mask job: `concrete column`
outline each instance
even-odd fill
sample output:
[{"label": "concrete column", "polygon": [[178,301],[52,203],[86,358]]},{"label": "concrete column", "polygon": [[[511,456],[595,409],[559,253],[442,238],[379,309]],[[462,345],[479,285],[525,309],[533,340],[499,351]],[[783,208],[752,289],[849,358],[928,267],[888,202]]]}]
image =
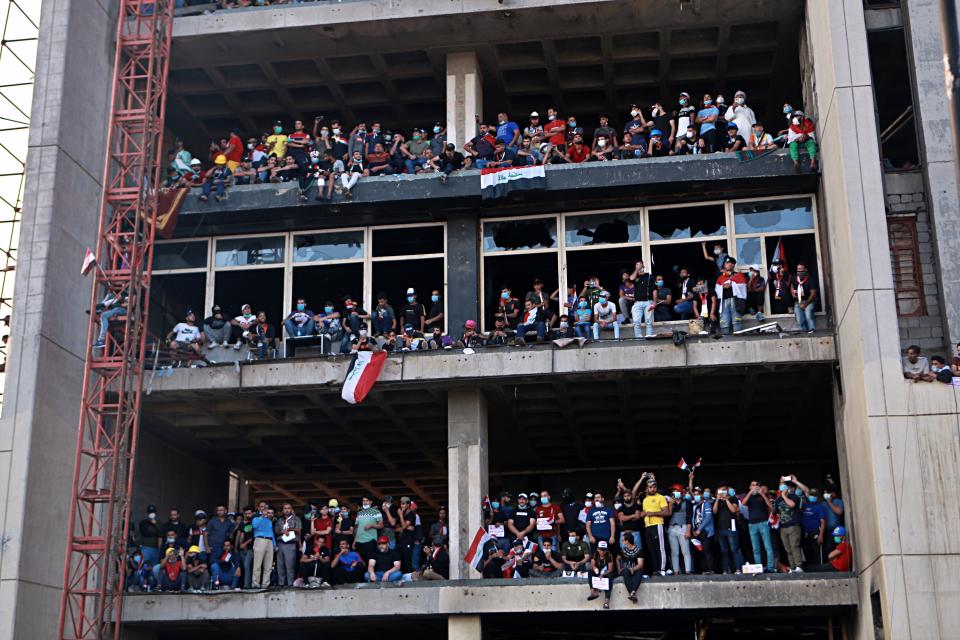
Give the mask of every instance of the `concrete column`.
[{"label": "concrete column", "polygon": [[947,91],[939,0],[908,0],[902,9],[907,47],[912,59],[915,99],[922,167],[925,181],[934,240],[934,264],[924,267],[924,280],[928,277],[926,270],[936,268],[939,287],[939,310],[927,300],[931,315],[942,315],[945,343],[952,346],[960,339],[960,233],[960,198],[949,108],[945,108],[944,99]]},{"label": "concrete column", "polygon": [[451,389],[448,394],[448,475],[450,542],[450,579],[478,577],[478,573],[465,563],[463,559],[478,528],[483,526],[482,501],[488,492],[488,463],[487,410],[486,401],[480,389],[475,388]]},{"label": "concrete column", "polygon": [[479,233],[479,221],[475,213],[454,214],[447,220],[447,288],[449,316],[447,320],[447,327],[451,335],[459,335],[464,322],[469,319],[479,320],[479,259],[480,238]]},{"label": "concrete column", "polygon": [[[853,623],[852,638],[874,640],[873,615],[882,616],[885,638],[932,639],[955,637],[960,616],[948,602],[956,600],[955,574],[960,568],[960,544],[942,532],[951,530],[957,491],[939,492],[935,488],[960,486],[960,424],[954,392],[905,382],[901,375],[897,320],[885,218],[882,174],[862,0],[806,0],[808,52],[812,60],[813,82],[807,83],[814,105],[807,105],[817,119],[822,148],[821,219],[830,257],[824,291],[833,299],[841,382],[836,388],[837,433],[849,527],[856,570],[860,572],[860,603]],[[870,600],[874,592],[879,596],[876,607]]]},{"label": "concrete column", "polygon": [[475,115],[482,115],[483,99],[482,79],[477,56],[473,51],[447,54],[446,91],[447,119],[447,139],[461,148],[464,143],[476,135]]},{"label": "concrete column", "polygon": [[448,632],[447,636],[448,640],[482,640],[483,634],[481,617],[478,615],[462,615],[448,617]]}]

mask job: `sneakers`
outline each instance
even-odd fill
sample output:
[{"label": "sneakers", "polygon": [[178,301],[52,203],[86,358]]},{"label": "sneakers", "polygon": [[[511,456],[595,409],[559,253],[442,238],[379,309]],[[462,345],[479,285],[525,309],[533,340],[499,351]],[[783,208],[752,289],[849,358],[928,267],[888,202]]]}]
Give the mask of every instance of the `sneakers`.
[{"label": "sneakers", "polygon": [[665,573],[666,573],[667,576],[669,576],[673,575],[674,572],[670,569],[667,569]]},{"label": "sneakers", "polygon": [[802,573],[805,571],[800,567],[798,566],[791,570],[791,573]]},{"label": "sneakers", "polygon": [[198,199],[202,202],[206,202],[208,201],[208,197],[205,195],[201,194]]},{"label": "sneakers", "polygon": [[441,172],[439,175],[439,179],[441,183],[441,184],[445,184],[447,181],[447,176],[446,174]]},{"label": "sneakers", "polygon": [[765,318],[764,314],[762,312],[758,312],[756,315],[756,320],[759,322],[763,322]]},{"label": "sneakers", "polygon": [[229,341],[228,340],[224,340],[221,345],[225,348],[229,347],[230,345]]},{"label": "sneakers", "polygon": [[233,347],[235,351],[239,351],[240,350],[242,345],[242,341],[238,340]]},{"label": "sneakers", "polygon": [[215,342],[212,341],[208,343],[208,349],[212,349],[217,347],[219,345]]},{"label": "sneakers", "polygon": [[96,340],[92,346],[95,349],[102,348],[105,346],[105,342],[100,340]]}]

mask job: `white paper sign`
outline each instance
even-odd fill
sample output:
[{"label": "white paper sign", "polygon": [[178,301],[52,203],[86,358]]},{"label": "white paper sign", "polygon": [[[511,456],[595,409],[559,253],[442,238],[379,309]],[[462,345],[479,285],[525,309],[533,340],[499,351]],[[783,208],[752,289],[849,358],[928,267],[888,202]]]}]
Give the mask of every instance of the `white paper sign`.
[{"label": "white paper sign", "polygon": [[293,542],[296,538],[296,533],[293,531],[289,531],[281,536],[281,540],[284,542]]},{"label": "white paper sign", "polygon": [[498,538],[504,538],[504,525],[490,525],[488,528],[488,534],[493,537]]},{"label": "white paper sign", "polygon": [[551,518],[537,518],[537,531],[550,531],[553,527]]},{"label": "white paper sign", "polygon": [[610,589],[609,578],[603,577],[597,577],[595,576],[591,578],[591,585],[593,589],[600,591],[605,591]]},{"label": "white paper sign", "polygon": [[758,574],[763,573],[763,564],[750,564],[748,563],[743,565],[742,570],[742,574]]}]

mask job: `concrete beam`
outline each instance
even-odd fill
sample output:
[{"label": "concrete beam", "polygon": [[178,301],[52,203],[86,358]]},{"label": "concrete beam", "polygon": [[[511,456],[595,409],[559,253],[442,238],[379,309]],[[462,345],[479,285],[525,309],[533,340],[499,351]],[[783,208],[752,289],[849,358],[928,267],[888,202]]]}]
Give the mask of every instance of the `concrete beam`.
[{"label": "concrete beam", "polygon": [[[222,593],[211,595],[126,595],[122,618],[127,626],[140,626],[167,623],[206,625],[210,622],[327,619],[332,617],[433,616],[525,613],[541,609],[546,602],[551,612],[593,612],[599,608],[596,603],[586,601],[587,586],[578,580],[545,579],[541,580],[453,580],[441,584],[411,583],[398,587],[304,591],[292,590],[264,593]],[[615,583],[611,609],[629,611],[670,610],[695,610],[714,611],[721,602],[727,615],[731,609],[760,611],[781,608],[804,609],[852,607],[857,605],[858,579],[850,574],[823,574],[816,576],[744,576],[740,578],[691,576],[656,579],[646,583],[638,593],[639,604],[629,603],[620,580]]]},{"label": "concrete beam", "polygon": [[489,479],[487,405],[482,389],[475,387],[450,390],[448,397],[448,467],[449,519],[450,577],[454,579],[478,576],[464,560],[475,533],[484,525],[481,506],[484,496],[488,495]]},{"label": "concrete beam", "polygon": [[[767,367],[836,361],[834,338],[828,335],[799,335],[782,338],[726,338],[722,340],[691,338],[682,348],[665,341],[598,342],[582,348],[574,346],[562,349],[547,345],[518,348],[488,348],[467,356],[460,350],[403,353],[389,356],[378,380],[378,387],[414,383],[458,383],[488,379],[500,382],[512,378],[575,375],[617,374],[625,371],[716,368],[753,365]],[[246,363],[239,366],[176,369],[170,378],[154,378],[151,397],[165,401],[167,395],[199,394],[215,391],[261,392],[300,389],[339,388],[351,360],[347,357],[328,357],[293,359]],[[919,395],[930,389],[930,396],[923,406],[937,407],[937,392],[955,402],[953,388],[939,385],[913,385]]]},{"label": "concrete beam", "polygon": [[742,163],[736,154],[701,155],[547,166],[546,188],[491,202],[481,200],[479,170],[454,173],[444,185],[430,174],[388,176],[363,178],[353,190],[353,200],[348,203],[335,193],[333,204],[298,201],[296,183],[246,185],[231,187],[227,202],[199,202],[199,190],[194,190],[183,204],[176,234],[183,237],[221,232],[264,231],[291,228],[316,228],[342,226],[347,214],[352,224],[371,224],[433,219],[459,212],[506,215],[526,210],[541,211],[548,205],[551,212],[576,208],[661,203],[681,199],[689,202],[692,192],[702,199],[755,196],[762,197],[792,193],[809,193],[816,188],[820,175],[808,173],[797,174],[785,149]]}]

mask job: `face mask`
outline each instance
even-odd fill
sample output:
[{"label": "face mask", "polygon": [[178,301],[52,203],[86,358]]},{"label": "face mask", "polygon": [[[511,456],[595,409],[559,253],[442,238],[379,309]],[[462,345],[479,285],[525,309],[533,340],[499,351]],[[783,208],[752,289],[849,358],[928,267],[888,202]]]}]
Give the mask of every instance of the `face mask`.
[{"label": "face mask", "polygon": [[364,329],[360,329],[362,330],[359,330],[359,336],[361,337],[365,337],[368,335],[368,331]]},{"label": "face mask", "polygon": [[304,311],[305,309],[305,304],[299,303],[297,305],[297,310],[300,311]]},{"label": "face mask", "polygon": [[413,303],[415,300],[415,296],[407,296],[407,299],[409,303]]},{"label": "face mask", "polygon": [[601,296],[601,297],[598,298],[598,300],[601,305],[606,304],[607,300],[607,298]]},{"label": "face mask", "polygon": [[797,273],[798,277],[802,277],[801,278],[805,277],[807,272],[804,270],[798,270]]},{"label": "face mask", "polygon": [[341,130],[339,129],[341,128],[333,128],[332,131],[334,135],[339,135]]},{"label": "face mask", "polygon": [[658,287],[662,287],[664,283],[664,281],[662,280],[658,280],[657,279],[656,284]]},{"label": "face mask", "polygon": [[329,314],[333,312],[334,310],[332,306],[325,306],[324,309],[325,313]]},{"label": "face mask", "polygon": [[714,250],[714,254],[716,255],[720,255],[722,253],[722,249],[720,248],[715,248]]},{"label": "face mask", "polygon": [[435,303],[439,301],[439,295],[432,295],[431,297],[431,301]]},{"label": "face mask", "polygon": [[808,501],[812,503],[816,502],[817,500],[817,496],[811,496],[808,496]]},{"label": "face mask", "polygon": [[249,142],[247,146],[248,150],[253,150],[255,147],[255,145]]},{"label": "face mask", "polygon": [[710,491],[704,491],[702,495],[704,500],[707,500],[711,498],[712,494]]},{"label": "face mask", "polygon": [[327,129],[322,129],[321,131],[321,135],[324,136],[330,135],[329,134],[329,130]]},{"label": "face mask", "polygon": [[679,103],[682,106],[686,106],[687,102],[687,99],[685,98],[680,98]]},{"label": "face mask", "polygon": [[244,318],[250,319],[248,318],[252,317],[252,313],[246,312],[243,314]]},{"label": "face mask", "polygon": [[437,126],[433,126],[433,131],[435,134],[440,132],[441,131],[441,127]]},{"label": "face mask", "polygon": [[824,500],[828,501],[831,499],[832,495],[833,494],[828,493],[824,493],[823,498],[824,496]]},{"label": "face mask", "polygon": [[556,118],[556,116],[554,115],[549,115],[548,118],[549,121],[554,121]]},{"label": "face mask", "polygon": [[764,131],[761,129],[756,129],[754,133],[755,137],[759,139],[760,138],[763,136]]},{"label": "face mask", "polygon": [[282,128],[283,127],[278,126],[274,127],[274,133],[279,135],[280,134],[282,133]]},{"label": "face mask", "polygon": [[636,117],[639,113],[636,109],[632,109],[630,113],[632,117]]},{"label": "face mask", "polygon": [[792,113],[793,111],[792,107],[788,105],[783,107],[783,113],[788,115]]},{"label": "face mask", "polygon": [[570,544],[575,544],[577,543],[577,539],[575,536],[571,536],[567,538],[569,539]]},{"label": "face mask", "polygon": [[700,503],[702,499],[702,496],[700,495],[695,495],[694,494],[693,499],[695,503]]},{"label": "face mask", "polygon": [[492,501],[491,504],[492,509],[497,510],[500,508],[500,503],[496,501]]},{"label": "face mask", "polygon": [[156,520],[157,516],[157,514],[155,513],[148,513],[147,515],[148,519],[152,520]]},{"label": "face mask", "polygon": [[141,560],[141,556],[140,555],[137,555],[133,556],[133,561],[138,564],[139,564]]},{"label": "face mask", "polygon": [[679,499],[681,496],[681,492],[677,491],[675,491],[671,493],[673,494],[674,499]]},{"label": "face mask", "polygon": [[600,138],[598,138],[598,145],[601,146],[601,147],[606,145],[606,139]]},{"label": "face mask", "polygon": [[745,101],[744,98],[740,97],[736,97],[738,98],[735,98],[735,103],[738,105],[743,105]]},{"label": "face mask", "polygon": [[694,132],[690,131],[689,130],[686,134],[686,138],[691,139],[693,139],[694,135]]},{"label": "face mask", "polygon": [[550,499],[549,497],[545,497],[540,499],[540,503],[543,505],[549,505],[550,503]]},{"label": "face mask", "polygon": [[582,309],[588,308],[587,307],[587,302],[583,301],[581,301],[578,303],[578,307]]},{"label": "face mask", "polygon": [[786,493],[788,490],[788,485],[784,484],[780,484],[778,488],[781,493]]},{"label": "face mask", "polygon": [[176,538],[174,537],[167,537],[167,539],[166,539],[168,544],[173,544],[176,542]]},{"label": "face mask", "polygon": [[690,500],[691,499],[691,495],[690,493],[686,493],[685,492],[684,497],[686,500]]},{"label": "face mask", "polygon": [[842,539],[840,536],[834,536],[833,538],[834,542],[838,544],[841,543]]},{"label": "face mask", "polygon": [[584,502],[584,504],[585,508],[589,508],[593,506],[593,502],[589,500],[588,500]]},{"label": "face mask", "polygon": [[705,100],[704,103],[705,106],[709,106],[713,104],[713,101],[711,100]]},{"label": "face mask", "polygon": [[594,500],[596,501],[594,503],[597,508],[602,507],[604,503],[602,500]]},{"label": "face mask", "polygon": [[573,120],[568,122],[568,126],[571,128],[576,128],[577,124],[575,120]]},{"label": "face mask", "polygon": [[567,322],[560,322],[559,325],[561,329],[566,329],[569,327],[569,323]]},{"label": "face mask", "polygon": [[501,298],[505,300],[509,300],[510,298],[510,293],[508,292],[504,292],[501,294]]},{"label": "face mask", "polygon": [[413,140],[418,141],[420,138],[420,134],[415,134],[412,136]]},{"label": "face mask", "polygon": [[727,490],[728,496],[733,497],[736,495],[735,489],[731,488],[730,488]]}]

